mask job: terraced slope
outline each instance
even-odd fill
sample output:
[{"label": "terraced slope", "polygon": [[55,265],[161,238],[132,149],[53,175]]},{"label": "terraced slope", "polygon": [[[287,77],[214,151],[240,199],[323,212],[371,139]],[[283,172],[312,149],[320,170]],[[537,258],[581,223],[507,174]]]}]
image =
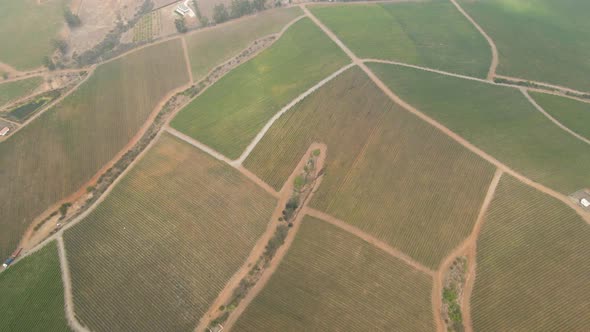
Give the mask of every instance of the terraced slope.
[{"label": "terraced slope", "polygon": [[230,278],[243,263],[258,238],[264,231],[276,204],[275,199],[232,168],[166,133],[145,156],[86,219],[65,233],[65,244],[68,251],[76,312],[81,322],[94,331],[191,331]]},{"label": "terraced slope", "polygon": [[518,330],[541,331],[584,331],[590,324],[590,284],[586,281],[590,271],[590,258],[587,254],[587,249],[590,245],[590,227],[571,209],[562,203],[531,188],[510,177],[505,175],[500,183],[487,215],[477,246],[477,271],[472,301],[473,324],[476,331],[495,331]]},{"label": "terraced slope", "polygon": [[587,18],[587,14],[590,10],[590,2],[583,0],[531,0],[527,1],[499,0],[459,0],[462,7],[470,14],[495,42],[500,56],[499,61],[498,73],[501,74],[560,85],[584,91],[590,91],[590,59],[587,55],[590,51],[590,22]]},{"label": "terraced slope", "polygon": [[464,16],[447,0],[386,4],[310,6],[310,10],[323,22],[359,57],[391,60],[479,77],[486,77],[491,60],[491,51],[486,41]]},{"label": "terraced slope", "polygon": [[225,76],[181,111],[171,123],[174,128],[217,150],[231,159],[237,158],[244,149],[272,116],[296,97],[349,62],[343,52],[310,20],[306,18],[297,22],[271,47],[253,59],[242,65]]},{"label": "terraced slope", "polygon": [[237,331],[363,331],[371,330],[426,331],[434,329],[430,297],[432,279],[427,275],[416,271],[398,259],[394,258],[363,241],[331,225],[306,216],[292,245],[283,261],[266,286],[247,308],[232,330]]},{"label": "terraced slope", "polygon": [[276,122],[245,162],[244,166],[278,190],[312,142],[321,142],[327,144],[326,174],[320,187],[311,201],[311,205],[361,229],[399,249],[425,265],[436,269],[443,258],[470,233],[495,169],[434,128],[393,104],[369,79],[361,70],[355,67],[327,84],[285,114]]},{"label": "terraced slope", "polygon": [[154,110],[157,103],[172,90],[188,82],[188,78],[180,41],[173,40],[143,49],[98,67],[90,78],[67,98],[5,141],[0,144],[0,227],[0,257],[5,257],[13,250],[26,228],[34,218],[52,205],[79,190],[88,181],[132,139]]},{"label": "terraced slope", "polygon": [[279,8],[265,11],[253,16],[246,17],[234,22],[230,22],[200,31],[185,37],[189,53],[193,77],[195,81],[202,79],[205,75],[217,65],[234,56],[247,47],[257,39],[279,32],[284,26],[302,13],[301,9],[297,7],[291,7],[289,8]]},{"label": "terraced slope", "polygon": [[2,312],[2,319],[0,319],[0,331],[70,331],[65,317],[63,288],[56,244],[52,242],[36,253],[24,259],[0,274],[0,312]]},{"label": "terraced slope", "polygon": [[567,195],[590,185],[590,178],[587,174],[590,169],[590,146],[562,130],[544,116],[516,89],[456,78],[394,65],[370,64],[369,66],[391,89],[403,99],[508,166],[533,180]]}]

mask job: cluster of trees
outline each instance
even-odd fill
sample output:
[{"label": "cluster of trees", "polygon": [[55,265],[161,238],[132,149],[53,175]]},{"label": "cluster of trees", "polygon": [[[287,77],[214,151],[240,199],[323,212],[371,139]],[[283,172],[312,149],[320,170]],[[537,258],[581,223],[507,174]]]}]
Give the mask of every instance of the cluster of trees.
[{"label": "cluster of trees", "polygon": [[214,18],[215,23],[221,23],[226,21],[230,19],[233,19],[259,11],[265,10],[265,4],[266,0],[232,0],[229,11],[223,3],[219,4],[214,7],[213,20]]},{"label": "cluster of trees", "polygon": [[81,20],[78,15],[72,13],[72,11],[68,8],[66,8],[64,12],[64,17],[69,27],[75,28],[73,27],[78,27],[82,24]]},{"label": "cluster of trees", "polygon": [[175,25],[178,32],[182,33],[186,33],[188,30],[184,17],[180,17],[175,20]]}]

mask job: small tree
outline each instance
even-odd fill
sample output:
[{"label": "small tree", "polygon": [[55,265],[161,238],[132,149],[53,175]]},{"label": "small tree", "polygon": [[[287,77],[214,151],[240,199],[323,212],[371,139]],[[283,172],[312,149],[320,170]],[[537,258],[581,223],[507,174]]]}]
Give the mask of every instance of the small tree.
[{"label": "small tree", "polygon": [[66,54],[68,50],[69,46],[67,42],[63,39],[54,39],[53,42],[54,47],[56,47],[62,54]]},{"label": "small tree", "polygon": [[224,4],[223,3],[216,5],[214,8],[213,18],[216,23],[222,23],[228,20],[229,19],[229,15],[227,10]]},{"label": "small tree", "polygon": [[65,12],[64,10],[64,17],[67,23],[71,28],[78,27],[82,24],[81,20],[78,15],[72,13],[70,9],[69,8],[66,8]]},{"label": "small tree", "polygon": [[175,21],[175,25],[178,32],[182,33],[186,33],[188,31],[184,18],[177,18]]},{"label": "small tree", "polygon": [[253,10],[258,11],[262,11],[266,8],[265,7],[266,0],[253,0],[252,2],[252,6]]},{"label": "small tree", "polygon": [[44,56],[43,58],[43,62],[46,67],[50,70],[55,70],[56,68],[55,64],[52,59],[48,56]]},{"label": "small tree", "polygon": [[245,15],[252,13],[252,7],[249,1],[247,0],[232,0],[231,7],[231,14],[233,18],[238,18]]}]

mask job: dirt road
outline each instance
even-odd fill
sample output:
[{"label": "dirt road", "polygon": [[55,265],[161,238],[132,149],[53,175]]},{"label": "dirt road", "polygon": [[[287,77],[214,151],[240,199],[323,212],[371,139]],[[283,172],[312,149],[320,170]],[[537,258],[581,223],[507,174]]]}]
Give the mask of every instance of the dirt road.
[{"label": "dirt road", "polygon": [[75,316],[74,308],[74,304],[72,292],[72,286],[67,257],[63,240],[63,238],[61,235],[56,238],[57,245],[63,284],[64,292],[65,314],[67,320],[70,327],[76,332],[90,332],[88,329],[79,323]]},{"label": "dirt road", "polygon": [[[435,276],[432,297],[434,315],[438,325],[444,326],[441,315],[442,297],[441,299],[445,274],[454,260],[461,255],[466,255],[469,248],[475,248],[485,217],[487,211],[495,194],[496,189],[499,183],[503,173],[501,170],[497,169],[494,176],[491,181],[471,233],[468,237],[447,256],[440,265]],[[472,331],[471,326],[471,313],[469,305],[465,300],[465,296],[468,292],[464,290],[462,302],[462,312],[464,325],[467,331]],[[469,257],[467,274],[466,279],[472,282],[475,276],[475,257]]]},{"label": "dirt road", "polygon": [[497,48],[493,40],[469,14],[458,4],[456,0],[450,0],[453,4],[458,10],[461,14],[465,16],[487,41],[491,49],[492,55],[492,59],[490,67],[488,72],[487,79],[492,81],[496,75],[496,70],[499,64],[499,58]]},{"label": "dirt road", "polygon": [[[246,277],[252,267],[263,254],[267,243],[273,236],[277,227],[285,222],[278,221],[287,202],[291,198],[293,191],[293,184],[295,179],[303,170],[304,166],[308,160],[311,152],[317,149],[321,151],[317,165],[318,169],[322,168],[325,159],[327,148],[324,144],[313,143],[302,157],[300,161],[287,180],[285,185],[278,196],[278,202],[265,232],[257,242],[246,261],[226,285],[201,320],[195,331],[198,332],[206,331],[206,328],[219,312],[219,307],[228,303],[232,297],[234,289],[238,286],[241,280]],[[224,329],[229,330],[233,324],[256,295],[264,286],[276,269],[292,242],[300,226],[303,215],[303,211],[301,211],[294,222],[294,226],[290,230],[284,244],[278,250],[271,262],[265,270],[255,286],[249,290],[247,294],[235,310],[231,312],[230,317],[224,325]],[[308,199],[303,203],[304,205],[308,202],[310,197],[308,195]],[[320,184],[318,180],[316,187]]]}]

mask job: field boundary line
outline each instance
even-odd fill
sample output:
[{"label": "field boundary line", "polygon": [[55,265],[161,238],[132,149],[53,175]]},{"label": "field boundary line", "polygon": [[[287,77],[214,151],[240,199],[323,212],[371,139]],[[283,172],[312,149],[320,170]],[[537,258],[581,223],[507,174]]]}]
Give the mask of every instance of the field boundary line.
[{"label": "field boundary line", "polygon": [[449,0],[457,9],[480,33],[484,37],[488,43],[491,49],[492,57],[491,64],[488,72],[487,79],[493,81],[494,76],[496,76],[496,70],[499,64],[499,57],[497,48],[494,41],[476,21],[460,6],[456,0]]},{"label": "field boundary line", "polygon": [[[549,83],[531,80],[515,77],[503,75],[495,74],[495,77],[498,78],[503,79],[512,80],[525,83],[529,82],[546,87],[551,88],[582,95],[589,94],[589,92],[586,92],[577,90],[563,86],[551,84]],[[564,95],[567,96],[569,95]]]},{"label": "field boundary line", "polygon": [[361,239],[367,243],[402,261],[412,268],[433,277],[435,276],[435,271],[423,265],[401,251],[365,232],[356,227],[351,225],[324,212],[308,207],[306,207],[304,211],[307,215],[321,220],[339,228]]},{"label": "field boundary line", "polygon": [[262,139],[275,122],[285,113],[307,97],[342,73],[355,65],[355,63],[351,63],[346,65],[322,80],[294,99],[273,116],[258,133],[246,148],[238,159],[231,161],[232,165],[236,166],[240,166]]},{"label": "field boundary line", "polygon": [[58,254],[60,263],[60,267],[62,278],[64,293],[64,297],[65,315],[69,325],[74,331],[79,332],[90,332],[90,330],[81,324],[77,319],[75,315],[74,301],[73,299],[71,278],[69,268],[66,251],[63,239],[61,235],[56,238],[58,250]]},{"label": "field boundary line", "polygon": [[515,87],[514,85],[502,84],[487,80],[471,76],[464,75],[431,68],[389,60],[379,59],[368,58],[360,60],[364,63],[379,63],[395,65],[399,66],[412,68],[424,71],[431,72],[439,74],[463,79],[470,80],[493,85],[500,85],[504,86]]},{"label": "field boundary line", "polygon": [[[476,242],[478,238],[485,219],[486,214],[493,199],[498,185],[504,172],[501,169],[497,168],[487,190],[486,195],[483,200],[477,217],[471,232],[458,246],[453,249],[449,255],[445,257],[439,266],[434,281],[432,299],[435,318],[440,324],[444,324],[441,316],[443,283],[444,283],[445,273],[449,268],[452,262],[458,257],[462,255],[467,255],[469,259],[467,264],[468,268],[465,281],[463,296],[467,296],[465,291],[468,282],[473,280],[475,276],[475,257],[471,258],[468,251],[471,249],[475,250]],[[463,319],[463,324],[466,332],[473,332],[471,320],[471,311],[468,302],[463,298],[461,302],[461,308]]]},{"label": "field boundary line", "polygon": [[[246,275],[263,254],[267,244],[272,237],[279,226],[286,223],[278,220],[285,206],[291,197],[293,192],[293,184],[296,177],[300,174],[312,151],[319,148],[321,151],[320,157],[323,158],[318,165],[322,165],[325,160],[327,148],[325,144],[312,143],[299,162],[287,180],[291,185],[285,187],[277,195],[277,203],[266,229],[259,239],[242,266],[238,269],[212,304],[207,312],[200,320],[195,330],[197,332],[205,331],[221,305],[227,304],[231,297],[235,288]],[[231,312],[230,316],[225,324],[224,329],[230,330],[231,327],[249,304],[264,287],[278,266],[293,241],[305,214],[300,211],[295,220],[292,228],[288,233],[282,246],[278,248],[268,267],[264,269],[261,276],[253,287],[247,291],[246,295],[238,305],[236,309]],[[321,182],[322,177],[320,177],[304,202],[304,206],[309,202],[314,190],[318,187]]]},{"label": "field boundary line", "polygon": [[576,138],[581,141],[585,143],[590,145],[590,140],[575,132],[560,122],[552,116],[546,111],[530,96],[525,88],[519,89],[529,102],[541,113],[548,119],[560,128]]},{"label": "field boundary line", "polygon": [[[277,249],[273,258],[256,283],[248,292],[236,308],[231,313],[224,326],[224,329],[230,331],[239,318],[250,304],[265,287],[277,269],[293,243],[306,214],[305,211],[315,192],[321,184],[324,176],[319,176],[315,181],[308,195],[302,203],[301,208],[293,221],[293,226],[288,232],[283,244]],[[320,158],[317,163],[318,169],[322,169],[327,157],[327,147],[324,143],[313,142],[303,156],[300,161],[287,180],[291,185],[284,186],[281,192],[281,202],[283,207],[291,197],[294,185],[293,184],[295,179],[300,173],[308,159],[308,157],[313,150],[320,149]],[[282,207],[279,205],[273,216],[277,219],[282,215]],[[277,227],[281,225],[279,221]]]},{"label": "field boundary line", "polygon": [[182,48],[186,66],[186,67],[191,85],[194,81],[193,77],[192,70],[189,53],[188,50],[185,37],[183,36],[182,35],[181,40]]},{"label": "field boundary line", "polygon": [[584,221],[590,224],[590,214],[585,211],[578,205],[566,196],[554,190],[534,181],[523,175],[515,171],[506,165],[468,141],[464,138],[437,121],[419,110],[405,101],[397,95],[385,84],[351,51],[338,38],[335,34],[331,31],[302,4],[301,7],[313,21],[317,25],[333,40],[342,48],[345,52],[368,76],[392,101],[406,110],[439,130],[469,150],[495,166],[505,172],[516,178],[520,181],[564,203],[574,210]]},{"label": "field boundary line", "polygon": [[5,139],[0,141],[1,142],[7,141],[23,128],[25,127],[33,121],[49,110],[79,89],[83,83],[87,82],[94,73],[96,67],[92,66],[85,70],[88,72],[86,76],[75,85],[68,91],[61,96],[42,108],[35,114],[21,124],[19,124],[19,127],[12,131],[12,133]]}]

